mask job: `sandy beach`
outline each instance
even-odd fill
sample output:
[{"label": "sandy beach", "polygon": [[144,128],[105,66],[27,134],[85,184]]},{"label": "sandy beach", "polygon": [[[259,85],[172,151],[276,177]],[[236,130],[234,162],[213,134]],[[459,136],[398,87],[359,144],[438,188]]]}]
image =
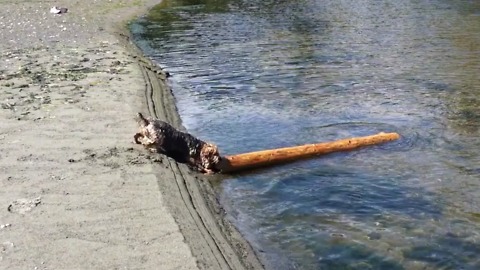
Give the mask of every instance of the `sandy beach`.
[{"label": "sandy beach", "polygon": [[[141,111],[169,122],[182,129],[172,93],[166,85],[164,72],[150,63],[131,42],[125,27],[127,21],[140,15],[161,1],[143,0],[132,1],[84,0],[43,1],[3,0],[0,12],[0,162],[0,269],[263,269],[262,265],[250,246],[228,221],[224,220],[224,211],[218,202],[210,184],[211,177],[193,173],[185,166],[162,156],[150,154],[133,143],[132,137],[137,128],[134,118],[136,112]],[[53,5],[69,8],[66,14],[51,14],[50,10]]]}]

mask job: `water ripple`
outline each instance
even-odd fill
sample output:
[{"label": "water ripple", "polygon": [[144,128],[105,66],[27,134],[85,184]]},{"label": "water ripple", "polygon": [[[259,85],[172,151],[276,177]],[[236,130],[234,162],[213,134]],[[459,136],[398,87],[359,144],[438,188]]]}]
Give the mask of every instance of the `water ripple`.
[{"label": "water ripple", "polygon": [[131,26],[139,46],[173,75],[170,79],[184,125],[194,134],[218,144],[223,153],[228,154],[369,135],[381,132],[397,132],[402,136],[399,140],[354,151],[331,154],[278,167],[245,173],[222,182],[220,196],[234,222],[262,254],[266,254],[274,269],[438,269],[478,269],[479,265],[475,255],[479,253],[480,207],[480,87],[480,49],[478,39],[480,6],[474,1],[256,1],[218,1],[164,0],[162,5],[172,8],[154,8],[149,15]]}]

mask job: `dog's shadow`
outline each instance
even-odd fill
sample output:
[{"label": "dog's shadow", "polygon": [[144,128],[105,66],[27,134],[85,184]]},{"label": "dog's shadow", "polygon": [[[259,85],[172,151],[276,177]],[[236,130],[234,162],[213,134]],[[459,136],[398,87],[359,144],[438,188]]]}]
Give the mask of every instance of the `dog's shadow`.
[{"label": "dog's shadow", "polygon": [[174,160],[178,163],[186,164],[189,165],[190,160],[182,153],[174,151],[165,151],[162,149],[157,149],[157,153],[160,154],[161,154],[173,159]]}]

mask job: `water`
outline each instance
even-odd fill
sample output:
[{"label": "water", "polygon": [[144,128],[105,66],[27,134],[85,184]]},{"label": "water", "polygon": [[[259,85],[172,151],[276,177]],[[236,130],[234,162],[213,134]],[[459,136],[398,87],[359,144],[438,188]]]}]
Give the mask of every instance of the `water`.
[{"label": "water", "polygon": [[479,1],[441,0],[358,1],[318,0],[287,1],[165,0],[146,16],[131,26],[136,41],[147,54],[172,74],[171,83],[184,124],[191,133],[218,144],[223,153],[228,154],[373,134],[380,131],[399,132],[403,138],[395,142],[228,177],[218,184],[219,195],[231,218],[272,269],[480,269],[480,123],[480,5]]}]

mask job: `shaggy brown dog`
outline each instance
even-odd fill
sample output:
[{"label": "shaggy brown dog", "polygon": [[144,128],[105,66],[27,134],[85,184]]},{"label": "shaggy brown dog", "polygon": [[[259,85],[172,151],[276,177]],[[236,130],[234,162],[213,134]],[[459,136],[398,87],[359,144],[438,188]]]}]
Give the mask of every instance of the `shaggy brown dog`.
[{"label": "shaggy brown dog", "polygon": [[211,173],[218,172],[215,166],[221,159],[217,146],[198,139],[187,133],[179,131],[166,122],[151,118],[145,118],[141,113],[137,113],[138,123],[140,127],[140,131],[134,135],[134,139],[135,143],[144,145],[150,151],[164,154],[172,158],[181,163],[186,163],[197,170],[204,173]]}]

